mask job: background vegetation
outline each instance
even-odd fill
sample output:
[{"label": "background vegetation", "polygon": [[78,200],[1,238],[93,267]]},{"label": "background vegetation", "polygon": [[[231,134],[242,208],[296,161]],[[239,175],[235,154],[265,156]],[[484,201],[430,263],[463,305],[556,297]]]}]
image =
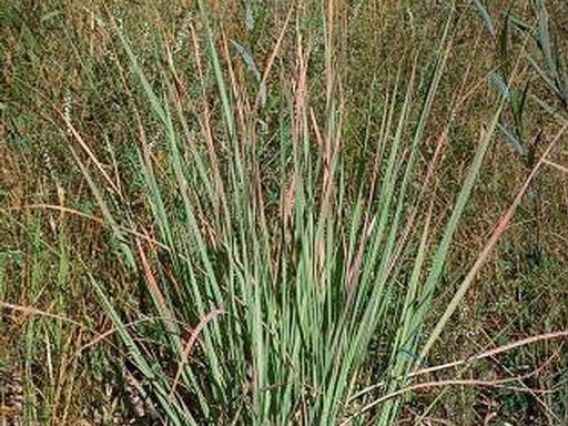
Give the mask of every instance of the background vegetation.
[{"label": "background vegetation", "polygon": [[0,3],[0,423],[5,424],[131,424],[356,425],[360,424],[559,425],[568,423],[568,250],[568,148],[564,131],[568,121],[568,3],[558,0],[417,2],[363,1],[151,1],[13,0]]}]

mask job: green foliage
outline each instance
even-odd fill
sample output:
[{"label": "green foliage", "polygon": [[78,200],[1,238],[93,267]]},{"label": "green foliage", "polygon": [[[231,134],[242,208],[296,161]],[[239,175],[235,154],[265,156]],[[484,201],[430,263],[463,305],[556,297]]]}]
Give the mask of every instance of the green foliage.
[{"label": "green foliage", "polygon": [[[382,425],[392,424],[400,410],[400,400],[390,401],[375,413],[355,409],[348,403],[358,391],[375,380],[387,380],[388,386],[357,395],[362,404],[395,391],[406,384],[399,379],[414,368],[424,327],[450,245],[480,169],[499,116],[499,109],[482,140],[437,249],[429,261],[432,239],[429,214],[421,214],[429,181],[418,191],[410,183],[420,171],[418,159],[449,51],[450,19],[446,24],[430,73],[418,84],[425,89],[423,98],[415,99],[416,72],[398,73],[393,89],[385,99],[370,103],[367,117],[379,131],[367,143],[373,153],[366,162],[372,181],[351,182],[342,142],[345,111],[326,31],[324,56],[327,90],[324,109],[310,99],[311,80],[305,80],[306,57],[300,50],[295,59],[298,72],[293,93],[284,86],[274,95],[284,107],[274,134],[264,134],[257,125],[264,113],[243,99],[240,83],[220,65],[226,60],[204,2],[199,2],[208,55],[220,103],[218,110],[202,113],[198,120],[222,133],[215,142],[204,125],[200,134],[178,130],[192,127],[177,103],[171,73],[161,70],[158,85],[146,74],[124,32],[115,27],[147,105],[169,145],[167,160],[157,164],[145,139],[140,142],[137,168],[145,185],[154,236],[160,243],[159,254],[148,250],[142,240],[122,250],[130,260],[138,259],[138,269],[152,304],[151,313],[162,331],[149,335],[128,327],[101,284],[90,278],[145,384],[144,389],[170,424],[236,423],[243,424],[337,424],[350,417],[357,422],[365,418]],[[115,236],[134,223],[120,223],[85,165],[79,164]],[[257,145],[279,159],[279,186],[269,191],[264,182],[275,172],[259,162]],[[368,364],[371,349],[379,340],[388,350],[371,355],[381,367],[367,380],[360,376]],[[239,44],[233,44],[249,69],[257,69],[252,58]],[[264,203],[267,190],[279,204],[273,207]],[[411,276],[406,287],[397,283],[409,270]],[[434,335],[422,351],[423,357],[438,335]],[[418,247],[409,236],[419,229]],[[202,78],[203,91],[209,90]]]},{"label": "green foliage", "polygon": [[[419,369],[469,356],[481,344],[507,345],[522,335],[563,328],[560,251],[547,248],[542,241],[563,241],[565,234],[552,223],[525,248],[523,240],[498,253],[495,271],[513,281],[502,284],[488,272],[485,286],[468,291],[488,252],[484,250],[467,275],[470,259],[526,170],[536,163],[543,141],[558,130],[535,111],[534,101],[559,122],[566,122],[562,104],[565,81],[561,47],[548,2],[535,1],[531,10],[509,4],[500,23],[494,10],[507,2],[334,2],[191,2],[77,4],[64,1],[38,3],[18,1],[1,8],[0,67],[0,128],[1,182],[0,195],[0,358],[22,370],[24,403],[20,416],[26,424],[130,422],[156,421],[179,426],[210,424],[393,425],[410,406],[421,417],[440,407],[446,386],[425,409],[431,393],[413,395],[409,388],[436,375],[412,376]],[[460,388],[460,423],[487,394],[504,405],[500,417],[521,419],[535,399],[510,389],[484,390]],[[522,364],[537,364],[553,354],[548,382],[530,385],[560,389],[567,379],[555,345],[539,353],[518,349],[499,359],[508,372],[523,374]],[[514,225],[532,230],[559,217],[540,212],[541,185]],[[502,164],[502,148],[491,143],[499,131],[524,160]],[[554,393],[546,401],[559,418],[567,411],[563,400]],[[460,369],[445,370],[451,378],[479,372],[465,361]],[[496,374],[493,360],[479,363],[482,374]],[[483,336],[463,338],[473,324]],[[561,204],[560,197],[542,203],[545,209]],[[55,167],[43,163],[43,153],[53,155]],[[137,397],[149,411],[140,417]],[[465,304],[476,317],[464,319]],[[487,76],[494,93],[485,95]],[[0,375],[13,374],[0,365]]]}]

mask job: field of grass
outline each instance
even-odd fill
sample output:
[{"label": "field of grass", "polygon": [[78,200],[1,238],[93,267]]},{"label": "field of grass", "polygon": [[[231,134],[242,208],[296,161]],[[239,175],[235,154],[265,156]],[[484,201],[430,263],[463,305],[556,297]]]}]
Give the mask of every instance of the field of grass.
[{"label": "field of grass", "polygon": [[0,3],[0,425],[311,425],[568,425],[568,3],[562,0],[345,1],[335,0],[148,1],[6,0]]}]

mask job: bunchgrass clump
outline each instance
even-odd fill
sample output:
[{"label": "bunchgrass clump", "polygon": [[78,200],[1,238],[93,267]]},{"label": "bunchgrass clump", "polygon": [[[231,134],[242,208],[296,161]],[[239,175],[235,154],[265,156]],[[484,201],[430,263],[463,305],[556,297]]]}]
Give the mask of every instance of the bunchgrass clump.
[{"label": "bunchgrass clump", "polygon": [[[124,261],[139,274],[152,305],[147,313],[151,327],[140,327],[120,314],[102,283],[90,277],[128,352],[130,369],[143,396],[154,403],[164,420],[173,425],[202,424],[363,424],[374,418],[375,424],[391,425],[398,412],[400,400],[394,397],[378,407],[368,404],[405,386],[405,375],[426,362],[427,348],[420,353],[425,323],[452,239],[486,153],[499,115],[499,109],[480,139],[479,147],[446,226],[432,221],[431,198],[435,168],[448,134],[441,133],[433,158],[424,158],[425,133],[451,46],[452,19],[445,22],[429,73],[418,79],[415,59],[405,59],[412,65],[394,72],[383,96],[371,97],[365,119],[364,160],[354,171],[345,147],[345,99],[334,51],[337,27],[330,9],[322,16],[323,75],[310,76],[313,46],[297,24],[306,12],[290,10],[262,77],[244,48],[238,49],[212,21],[210,12],[201,1],[198,25],[191,24],[195,97],[189,96],[171,50],[165,45],[159,73],[150,77],[138,59],[133,46],[110,15],[108,22],[126,56],[131,95],[141,96],[131,103],[133,120],[138,128],[136,175],[152,222],[116,218],[103,188],[115,193],[118,186],[98,168],[105,185],[99,185],[77,152],[72,151],[121,249]],[[278,78],[271,75],[287,31],[291,31],[293,73]],[[238,71],[238,57],[254,75],[255,86]],[[160,142],[162,153],[158,160],[151,138]],[[385,384],[360,393],[366,386],[380,381]],[[213,80],[215,103],[207,98]]]}]

